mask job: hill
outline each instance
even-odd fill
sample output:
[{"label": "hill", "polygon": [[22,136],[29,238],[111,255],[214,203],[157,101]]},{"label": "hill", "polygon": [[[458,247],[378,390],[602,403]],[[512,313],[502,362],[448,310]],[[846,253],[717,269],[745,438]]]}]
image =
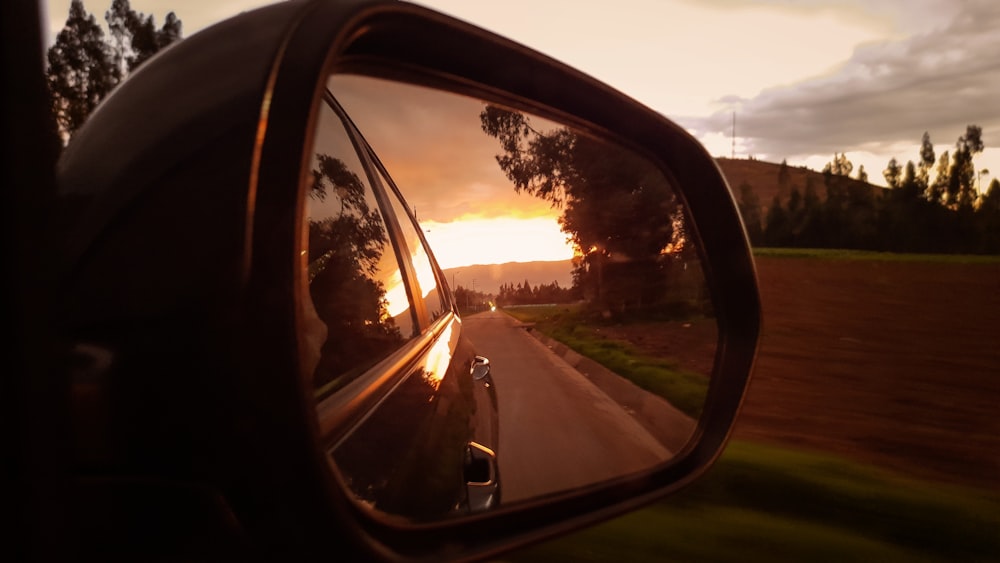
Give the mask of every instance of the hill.
[{"label": "hill", "polygon": [[447,269],[444,273],[453,290],[459,286],[487,293],[497,294],[501,284],[508,283],[517,285],[527,281],[532,286],[557,282],[560,287],[572,287],[572,260],[558,261],[514,262],[500,264],[476,265]]},{"label": "hill", "polygon": [[[792,187],[797,187],[799,191],[803,192],[808,183],[812,182],[817,194],[821,200],[825,200],[826,192],[823,173],[805,167],[787,166],[788,182],[779,183],[780,164],[748,159],[734,159],[719,157],[716,161],[726,178],[735,197],[739,200],[742,184],[749,184],[765,209],[771,206],[773,198],[777,195],[782,202],[786,202]],[[846,181],[856,185],[865,185],[870,189],[880,191],[886,189],[852,179]]]}]

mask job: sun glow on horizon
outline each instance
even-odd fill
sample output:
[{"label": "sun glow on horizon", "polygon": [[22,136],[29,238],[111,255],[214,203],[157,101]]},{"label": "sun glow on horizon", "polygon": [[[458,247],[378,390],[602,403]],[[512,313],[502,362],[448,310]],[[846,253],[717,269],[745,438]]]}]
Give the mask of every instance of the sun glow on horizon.
[{"label": "sun glow on horizon", "polygon": [[511,262],[552,261],[571,259],[574,254],[574,248],[567,240],[567,235],[561,231],[556,217],[536,217],[532,218],[498,217],[492,218],[465,217],[451,222],[422,221],[421,226],[439,264],[444,269],[481,264],[499,264]]}]

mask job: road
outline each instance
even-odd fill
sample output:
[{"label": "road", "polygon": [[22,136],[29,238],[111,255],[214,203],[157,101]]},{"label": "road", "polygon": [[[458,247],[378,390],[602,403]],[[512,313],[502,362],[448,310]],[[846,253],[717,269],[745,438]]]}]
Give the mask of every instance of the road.
[{"label": "road", "polygon": [[463,330],[475,346],[477,353],[490,359],[499,405],[499,448],[498,455],[503,502],[511,502],[589,484],[641,470],[670,457],[670,452],[618,404],[562,359],[518,325],[517,321],[498,310],[476,315],[463,319]]}]

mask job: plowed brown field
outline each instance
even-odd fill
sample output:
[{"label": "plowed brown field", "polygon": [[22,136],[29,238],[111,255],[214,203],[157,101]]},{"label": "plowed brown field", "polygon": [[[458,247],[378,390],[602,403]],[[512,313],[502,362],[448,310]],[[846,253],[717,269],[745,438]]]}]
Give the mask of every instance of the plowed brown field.
[{"label": "plowed brown field", "polygon": [[[806,258],[757,257],[764,316],[763,334],[753,379],[733,435],[737,438],[830,452],[921,478],[1000,490],[1000,265]],[[703,345],[714,341],[710,334],[694,334],[694,329],[654,331],[646,326],[602,329],[610,336],[630,341],[645,352],[678,357],[687,368],[708,373],[713,352]]]},{"label": "plowed brown field", "polygon": [[735,430],[735,437],[829,451],[923,478],[1000,489],[1000,264],[968,264],[762,257],[757,260],[765,320],[763,336],[751,387]]}]

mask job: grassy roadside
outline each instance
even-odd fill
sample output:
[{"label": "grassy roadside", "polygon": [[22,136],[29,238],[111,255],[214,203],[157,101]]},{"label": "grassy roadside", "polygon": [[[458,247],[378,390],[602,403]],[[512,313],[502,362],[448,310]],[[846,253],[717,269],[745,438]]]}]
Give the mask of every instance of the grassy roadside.
[{"label": "grassy roadside", "polygon": [[877,261],[910,262],[955,263],[962,264],[1000,264],[1000,256],[996,255],[931,254],[899,253],[838,249],[754,247],[753,251],[754,257],[796,258],[804,258],[830,260],[856,260]]},{"label": "grassy roadside", "polygon": [[534,328],[544,334],[565,344],[578,353],[599,363],[642,388],[663,397],[680,410],[695,418],[700,415],[707,389],[708,381],[704,375],[684,370],[673,359],[651,357],[640,354],[627,342],[610,339],[600,335],[598,326],[588,320],[578,306],[568,305],[554,305],[525,308],[511,308],[504,311],[520,321],[534,324]]},{"label": "grassy roadside", "polygon": [[550,561],[786,561],[1000,561],[1000,494],[910,480],[867,466],[832,456],[746,442],[734,442],[710,471],[686,490],[643,509],[574,534],[510,554],[502,560],[521,562]]},{"label": "grassy roadside", "polygon": [[[1000,491],[949,486],[907,478],[864,464],[829,455],[750,442],[733,442],[710,472],[690,487],[669,498],[595,527],[509,554],[501,559],[509,562],[590,561],[683,561],[687,562],[748,561],[906,561],[1000,561]],[[884,259],[882,254],[818,250],[818,254],[789,257],[837,259],[832,255],[840,252],[843,259]],[[948,261],[962,257],[917,255],[889,255],[907,261],[940,259]],[[525,309],[511,312],[543,316],[552,312]],[[626,363],[635,360],[626,346],[619,349]],[[566,326],[573,326],[571,311],[563,313]],[[547,333],[565,343],[567,337]]]}]

